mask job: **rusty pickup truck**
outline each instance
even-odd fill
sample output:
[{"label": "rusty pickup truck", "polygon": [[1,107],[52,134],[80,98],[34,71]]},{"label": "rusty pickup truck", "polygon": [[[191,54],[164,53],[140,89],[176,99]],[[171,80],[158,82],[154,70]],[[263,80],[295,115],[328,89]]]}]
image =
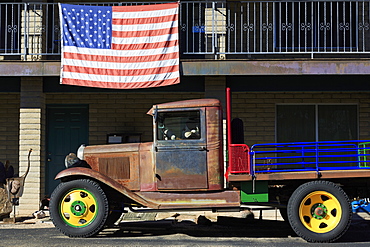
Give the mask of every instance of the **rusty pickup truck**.
[{"label": "rusty pickup truck", "polygon": [[233,143],[232,136],[235,128],[231,122],[231,94],[228,88],[226,96],[226,151],[223,145],[223,115],[220,101],[216,99],[198,99],[166,103],[155,105],[148,111],[153,123],[153,142],[86,146],[80,146],[76,155],[71,154],[66,157],[66,168],[56,176],[61,182],[52,194],[50,202],[50,213],[53,223],[61,232],[70,237],[88,237],[96,234],[109,224],[116,221],[129,209],[140,209],[160,211],[197,209],[217,211],[222,210],[241,210],[243,206],[267,205],[279,208],[284,219],[288,221],[296,234],[309,242],[333,242],[343,235],[350,225],[352,215],[351,198],[370,198],[370,169],[367,157],[370,153],[366,141],[351,140],[347,141],[280,143],[255,144],[251,146],[241,143]]}]

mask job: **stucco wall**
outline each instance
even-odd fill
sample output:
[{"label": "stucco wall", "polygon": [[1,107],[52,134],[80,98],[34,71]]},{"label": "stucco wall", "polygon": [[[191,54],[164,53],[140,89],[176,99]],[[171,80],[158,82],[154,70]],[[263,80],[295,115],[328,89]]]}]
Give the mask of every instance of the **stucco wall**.
[{"label": "stucco wall", "polygon": [[165,102],[189,99],[204,98],[204,93],[108,93],[110,94],[98,93],[68,94],[51,93],[46,96],[46,104],[89,104],[89,145],[102,144],[106,144],[107,134],[112,133],[141,133],[143,142],[148,141],[152,141],[152,118],[145,113],[153,106],[151,105]]},{"label": "stucco wall", "polygon": [[[55,93],[46,95],[47,104],[89,104],[90,145],[98,144],[102,144],[106,142],[106,135],[109,133],[142,133],[142,141],[152,141],[152,124],[151,119],[146,113],[153,104],[186,99],[203,98],[203,93],[132,93],[128,93],[92,94],[88,93],[82,94],[61,94]],[[237,117],[242,119],[244,123],[244,132],[245,142],[250,145],[257,143],[270,142],[275,142],[275,126],[276,104],[347,104],[358,104],[359,114],[359,139],[370,139],[370,93],[366,92],[361,93],[355,92],[286,92],[232,92],[233,112],[233,118]]]}]

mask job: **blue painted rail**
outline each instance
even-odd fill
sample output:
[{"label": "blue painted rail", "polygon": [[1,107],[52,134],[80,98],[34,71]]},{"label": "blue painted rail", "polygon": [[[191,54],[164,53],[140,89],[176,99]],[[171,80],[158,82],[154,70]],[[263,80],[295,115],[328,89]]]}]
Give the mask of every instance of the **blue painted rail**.
[{"label": "blue painted rail", "polygon": [[278,172],[316,171],[333,170],[343,170],[366,169],[370,169],[370,141],[358,140],[353,141],[337,141],[315,142],[278,143],[258,144],[253,145],[250,149],[250,174]]}]

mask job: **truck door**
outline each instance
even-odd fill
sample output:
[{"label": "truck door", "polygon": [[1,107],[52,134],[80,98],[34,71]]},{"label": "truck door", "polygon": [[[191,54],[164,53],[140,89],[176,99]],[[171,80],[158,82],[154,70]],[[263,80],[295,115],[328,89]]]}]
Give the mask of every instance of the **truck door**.
[{"label": "truck door", "polygon": [[205,113],[204,109],[182,109],[182,111],[175,109],[173,110],[159,110],[156,115],[155,120],[155,141],[156,169],[157,185],[159,190],[182,190],[207,189],[207,152],[206,139],[205,118]]}]

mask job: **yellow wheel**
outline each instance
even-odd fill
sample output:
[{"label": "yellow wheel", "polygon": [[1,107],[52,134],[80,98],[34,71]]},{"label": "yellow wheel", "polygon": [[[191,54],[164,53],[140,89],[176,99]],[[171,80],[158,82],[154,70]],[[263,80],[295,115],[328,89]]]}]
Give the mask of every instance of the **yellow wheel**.
[{"label": "yellow wheel", "polygon": [[350,224],[352,213],[351,205],[347,195],[342,188],[331,182],[318,180],[320,181],[314,181],[303,184],[294,191],[288,202],[287,209],[289,223],[296,234],[309,242],[333,242],[342,236],[347,230]]},{"label": "yellow wheel", "polygon": [[60,213],[64,221],[69,225],[73,227],[83,227],[91,223],[95,218],[97,214],[98,205],[96,200],[92,193],[86,190],[80,189],[75,189],[65,195],[65,196],[61,201],[60,209],[61,211]]},{"label": "yellow wheel", "polygon": [[313,232],[320,233],[325,233],[333,230],[339,223],[341,219],[342,213],[341,205],[337,199],[332,194],[325,191],[315,191],[306,196],[302,201],[299,210],[299,216],[302,223],[305,227]]},{"label": "yellow wheel", "polygon": [[50,200],[50,216],[56,228],[69,237],[89,237],[94,235],[103,229],[109,215],[109,207],[108,200],[104,192],[101,188],[98,183],[88,179],[77,179],[59,184],[52,194]]}]

